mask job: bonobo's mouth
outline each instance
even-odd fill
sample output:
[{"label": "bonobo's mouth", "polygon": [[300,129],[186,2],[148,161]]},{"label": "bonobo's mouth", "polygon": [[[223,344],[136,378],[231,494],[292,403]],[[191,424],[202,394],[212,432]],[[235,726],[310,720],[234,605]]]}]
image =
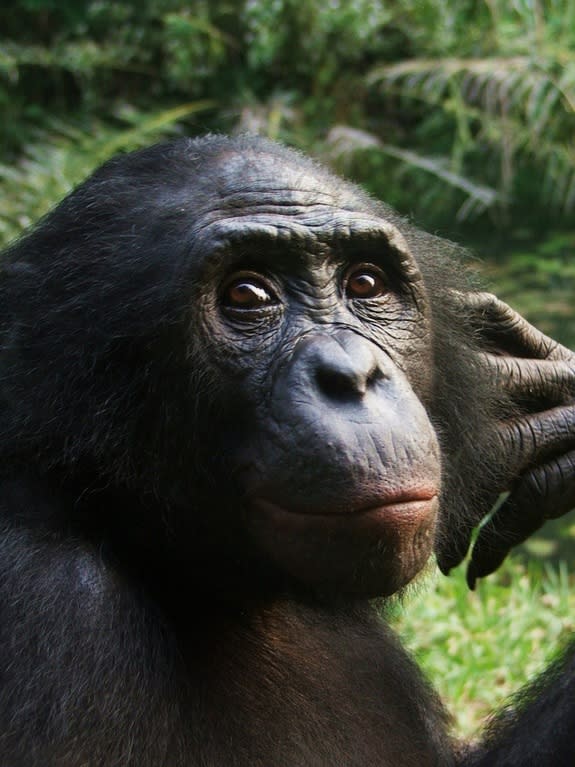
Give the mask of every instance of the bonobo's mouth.
[{"label": "bonobo's mouth", "polygon": [[437,505],[437,493],[423,491],[414,495],[397,497],[390,499],[378,499],[361,505],[337,503],[331,506],[317,508],[311,507],[292,507],[280,504],[265,498],[255,498],[250,501],[251,507],[265,513],[302,519],[304,525],[312,518],[318,521],[323,520],[326,525],[337,524],[341,522],[346,525],[355,525],[370,524],[378,521],[385,525],[400,526],[414,524],[420,524],[425,517],[435,512]]},{"label": "bonobo's mouth", "polygon": [[249,526],[257,539],[274,561],[301,580],[345,591],[373,596],[391,594],[406,584],[424,567],[432,550],[439,502],[437,492],[422,491],[400,496],[371,499],[367,502],[343,504],[339,502],[330,507],[295,509],[260,497],[251,499],[249,506]]}]

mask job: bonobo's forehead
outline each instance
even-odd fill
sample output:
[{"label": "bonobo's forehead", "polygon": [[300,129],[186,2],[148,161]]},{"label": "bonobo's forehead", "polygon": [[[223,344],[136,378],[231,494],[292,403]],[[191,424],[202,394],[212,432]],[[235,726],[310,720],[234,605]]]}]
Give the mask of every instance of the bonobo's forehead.
[{"label": "bonobo's forehead", "polygon": [[355,186],[332,176],[322,168],[294,154],[292,163],[286,157],[251,151],[244,152],[230,151],[221,154],[210,182],[213,187],[212,206],[204,212],[200,226],[213,243],[257,236],[266,236],[277,240],[330,241],[351,238],[380,238],[399,250],[407,250],[404,239],[397,229],[383,217],[376,204]]},{"label": "bonobo's forehead", "polygon": [[365,207],[365,200],[356,188],[330,176],[324,169],[302,158],[295,154],[291,157],[278,156],[265,152],[247,151],[232,151],[220,154],[218,172],[213,176],[217,193],[222,197],[231,201],[241,194],[248,205],[252,199],[268,203],[309,205],[322,204],[334,207],[349,207],[360,208]]}]

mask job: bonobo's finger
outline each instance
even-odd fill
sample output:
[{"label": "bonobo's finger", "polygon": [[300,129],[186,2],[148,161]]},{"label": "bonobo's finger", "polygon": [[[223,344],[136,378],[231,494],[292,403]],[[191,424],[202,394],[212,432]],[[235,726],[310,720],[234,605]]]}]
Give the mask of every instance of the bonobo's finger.
[{"label": "bonobo's finger", "polygon": [[[575,449],[575,406],[569,405],[555,408],[542,412],[528,415],[506,421],[499,425],[498,430],[506,460],[504,475],[508,476],[511,484],[514,480],[532,467],[540,465],[555,457]],[[509,489],[503,486],[501,490]]]},{"label": "bonobo's finger", "polygon": [[474,547],[467,573],[468,584],[473,590],[477,578],[486,576],[498,568],[513,547],[524,541],[538,529],[548,519],[558,518],[575,508],[575,449],[531,470],[519,480],[507,499],[481,529]]},{"label": "bonobo's finger", "polygon": [[468,523],[463,524],[460,523],[450,531],[448,541],[443,545],[436,545],[436,558],[437,564],[442,574],[448,575],[450,571],[461,563],[467,554],[470,544],[474,526]]},{"label": "bonobo's finger", "polygon": [[550,404],[567,404],[575,399],[575,361],[571,363],[565,360],[539,360],[497,355],[489,353],[484,353],[483,358],[492,372],[494,384],[508,394],[516,401],[520,401],[524,404],[532,403],[536,405],[544,401]]},{"label": "bonobo's finger", "polygon": [[[499,483],[485,490],[484,496],[474,498],[474,517],[464,516],[451,526],[447,520],[447,526],[450,531],[448,545],[442,545],[440,530],[437,548],[437,561],[440,569],[445,575],[463,560],[469,547],[473,529],[482,518],[488,514],[500,493],[512,489],[519,477],[540,467],[575,449],[575,406],[567,405],[505,421],[498,426],[498,432],[501,442],[500,453],[504,458],[504,465],[501,469]],[[528,526],[527,520],[515,521],[510,510],[495,516],[491,525],[486,527],[488,539],[495,537],[501,541],[506,540],[505,536],[509,535],[510,545],[503,544],[503,551],[499,563],[503,560],[508,549],[515,544],[516,530],[525,530]],[[541,483],[530,486],[532,504],[535,509],[543,509],[549,501],[554,502],[554,496],[546,497],[552,484]],[[515,491],[505,507],[511,509],[515,506],[514,497],[524,499]],[[517,512],[522,515],[530,512],[521,508]],[[532,528],[531,533],[540,526],[540,522]],[[540,475],[533,473],[534,480]],[[509,523],[509,531],[504,527]]]},{"label": "bonobo's finger", "polygon": [[505,456],[505,465],[501,471],[500,485],[492,488],[492,493],[486,493],[484,499],[476,498],[474,508],[475,518],[465,518],[452,527],[448,545],[442,546],[440,540],[437,549],[437,560],[441,571],[446,574],[463,560],[468,550],[473,528],[480,518],[488,514],[499,492],[513,489],[508,499],[481,531],[475,547],[469,572],[469,582],[473,583],[476,578],[493,571],[500,565],[511,547],[524,540],[539,528],[545,519],[565,513],[574,505],[570,500],[575,482],[575,471],[572,460],[575,443],[575,407],[571,405],[557,407],[540,413],[530,414],[504,422],[497,429],[502,442],[501,455]]},{"label": "bonobo's finger", "polygon": [[451,570],[459,565],[467,555],[475,527],[492,509],[500,494],[497,489],[492,489],[481,498],[477,496],[474,498],[473,515],[468,513],[455,520],[444,519],[442,527],[439,531],[436,549],[436,558],[439,569],[444,575],[448,575]]},{"label": "bonobo's finger", "polygon": [[575,366],[575,354],[568,349],[547,336],[526,321],[521,315],[495,296],[488,293],[478,292],[476,293],[462,294],[462,307],[467,310],[469,319],[479,333],[481,339],[488,345],[502,353],[529,359],[565,360]]}]

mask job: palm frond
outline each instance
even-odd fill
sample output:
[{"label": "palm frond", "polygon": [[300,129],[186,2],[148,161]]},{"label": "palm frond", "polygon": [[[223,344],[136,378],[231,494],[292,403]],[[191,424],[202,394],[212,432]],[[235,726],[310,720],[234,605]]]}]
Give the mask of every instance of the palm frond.
[{"label": "palm frond", "polygon": [[100,121],[79,125],[52,120],[47,129],[36,132],[36,140],[26,146],[25,152],[16,165],[0,165],[0,181],[3,197],[2,212],[0,216],[0,244],[8,242],[43,215],[96,167],[117,152],[134,149],[175,131],[179,120],[212,107],[214,102],[199,101],[181,105],[175,108],[151,114],[142,113],[126,107],[115,116],[124,124],[121,128]]},{"label": "palm frond", "polygon": [[512,188],[517,158],[523,156],[541,166],[546,180],[547,201],[564,211],[572,210],[575,205],[572,183],[575,173],[575,57],[571,51],[564,50],[547,59],[539,57],[521,56],[477,58],[443,58],[410,60],[378,67],[371,72],[367,82],[395,95],[405,102],[416,101],[426,104],[432,113],[438,109],[459,124],[465,123],[467,129],[458,131],[453,144],[453,156],[473,154],[480,143],[496,157],[501,158],[500,185],[504,199]]},{"label": "palm frond", "polygon": [[425,156],[409,150],[383,142],[372,134],[348,126],[338,125],[329,131],[326,142],[330,149],[332,157],[340,157],[367,150],[375,150],[400,161],[409,167],[427,172],[443,182],[465,194],[467,198],[456,214],[459,221],[482,212],[496,203],[500,196],[495,189],[475,182],[449,169],[449,158]]}]

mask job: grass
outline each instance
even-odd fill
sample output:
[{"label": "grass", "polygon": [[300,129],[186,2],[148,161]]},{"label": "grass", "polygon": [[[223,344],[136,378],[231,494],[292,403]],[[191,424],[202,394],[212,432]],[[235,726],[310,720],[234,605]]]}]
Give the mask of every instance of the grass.
[{"label": "grass", "polygon": [[[458,736],[473,737],[488,715],[542,669],[575,630],[575,574],[563,560],[551,561],[546,553],[543,558],[526,561],[524,552],[507,560],[497,573],[480,582],[475,592],[468,592],[462,566],[448,578],[438,575],[429,579],[403,604],[395,608],[392,622],[454,715],[454,730]],[[575,525],[564,526],[567,537],[571,538]]]}]

